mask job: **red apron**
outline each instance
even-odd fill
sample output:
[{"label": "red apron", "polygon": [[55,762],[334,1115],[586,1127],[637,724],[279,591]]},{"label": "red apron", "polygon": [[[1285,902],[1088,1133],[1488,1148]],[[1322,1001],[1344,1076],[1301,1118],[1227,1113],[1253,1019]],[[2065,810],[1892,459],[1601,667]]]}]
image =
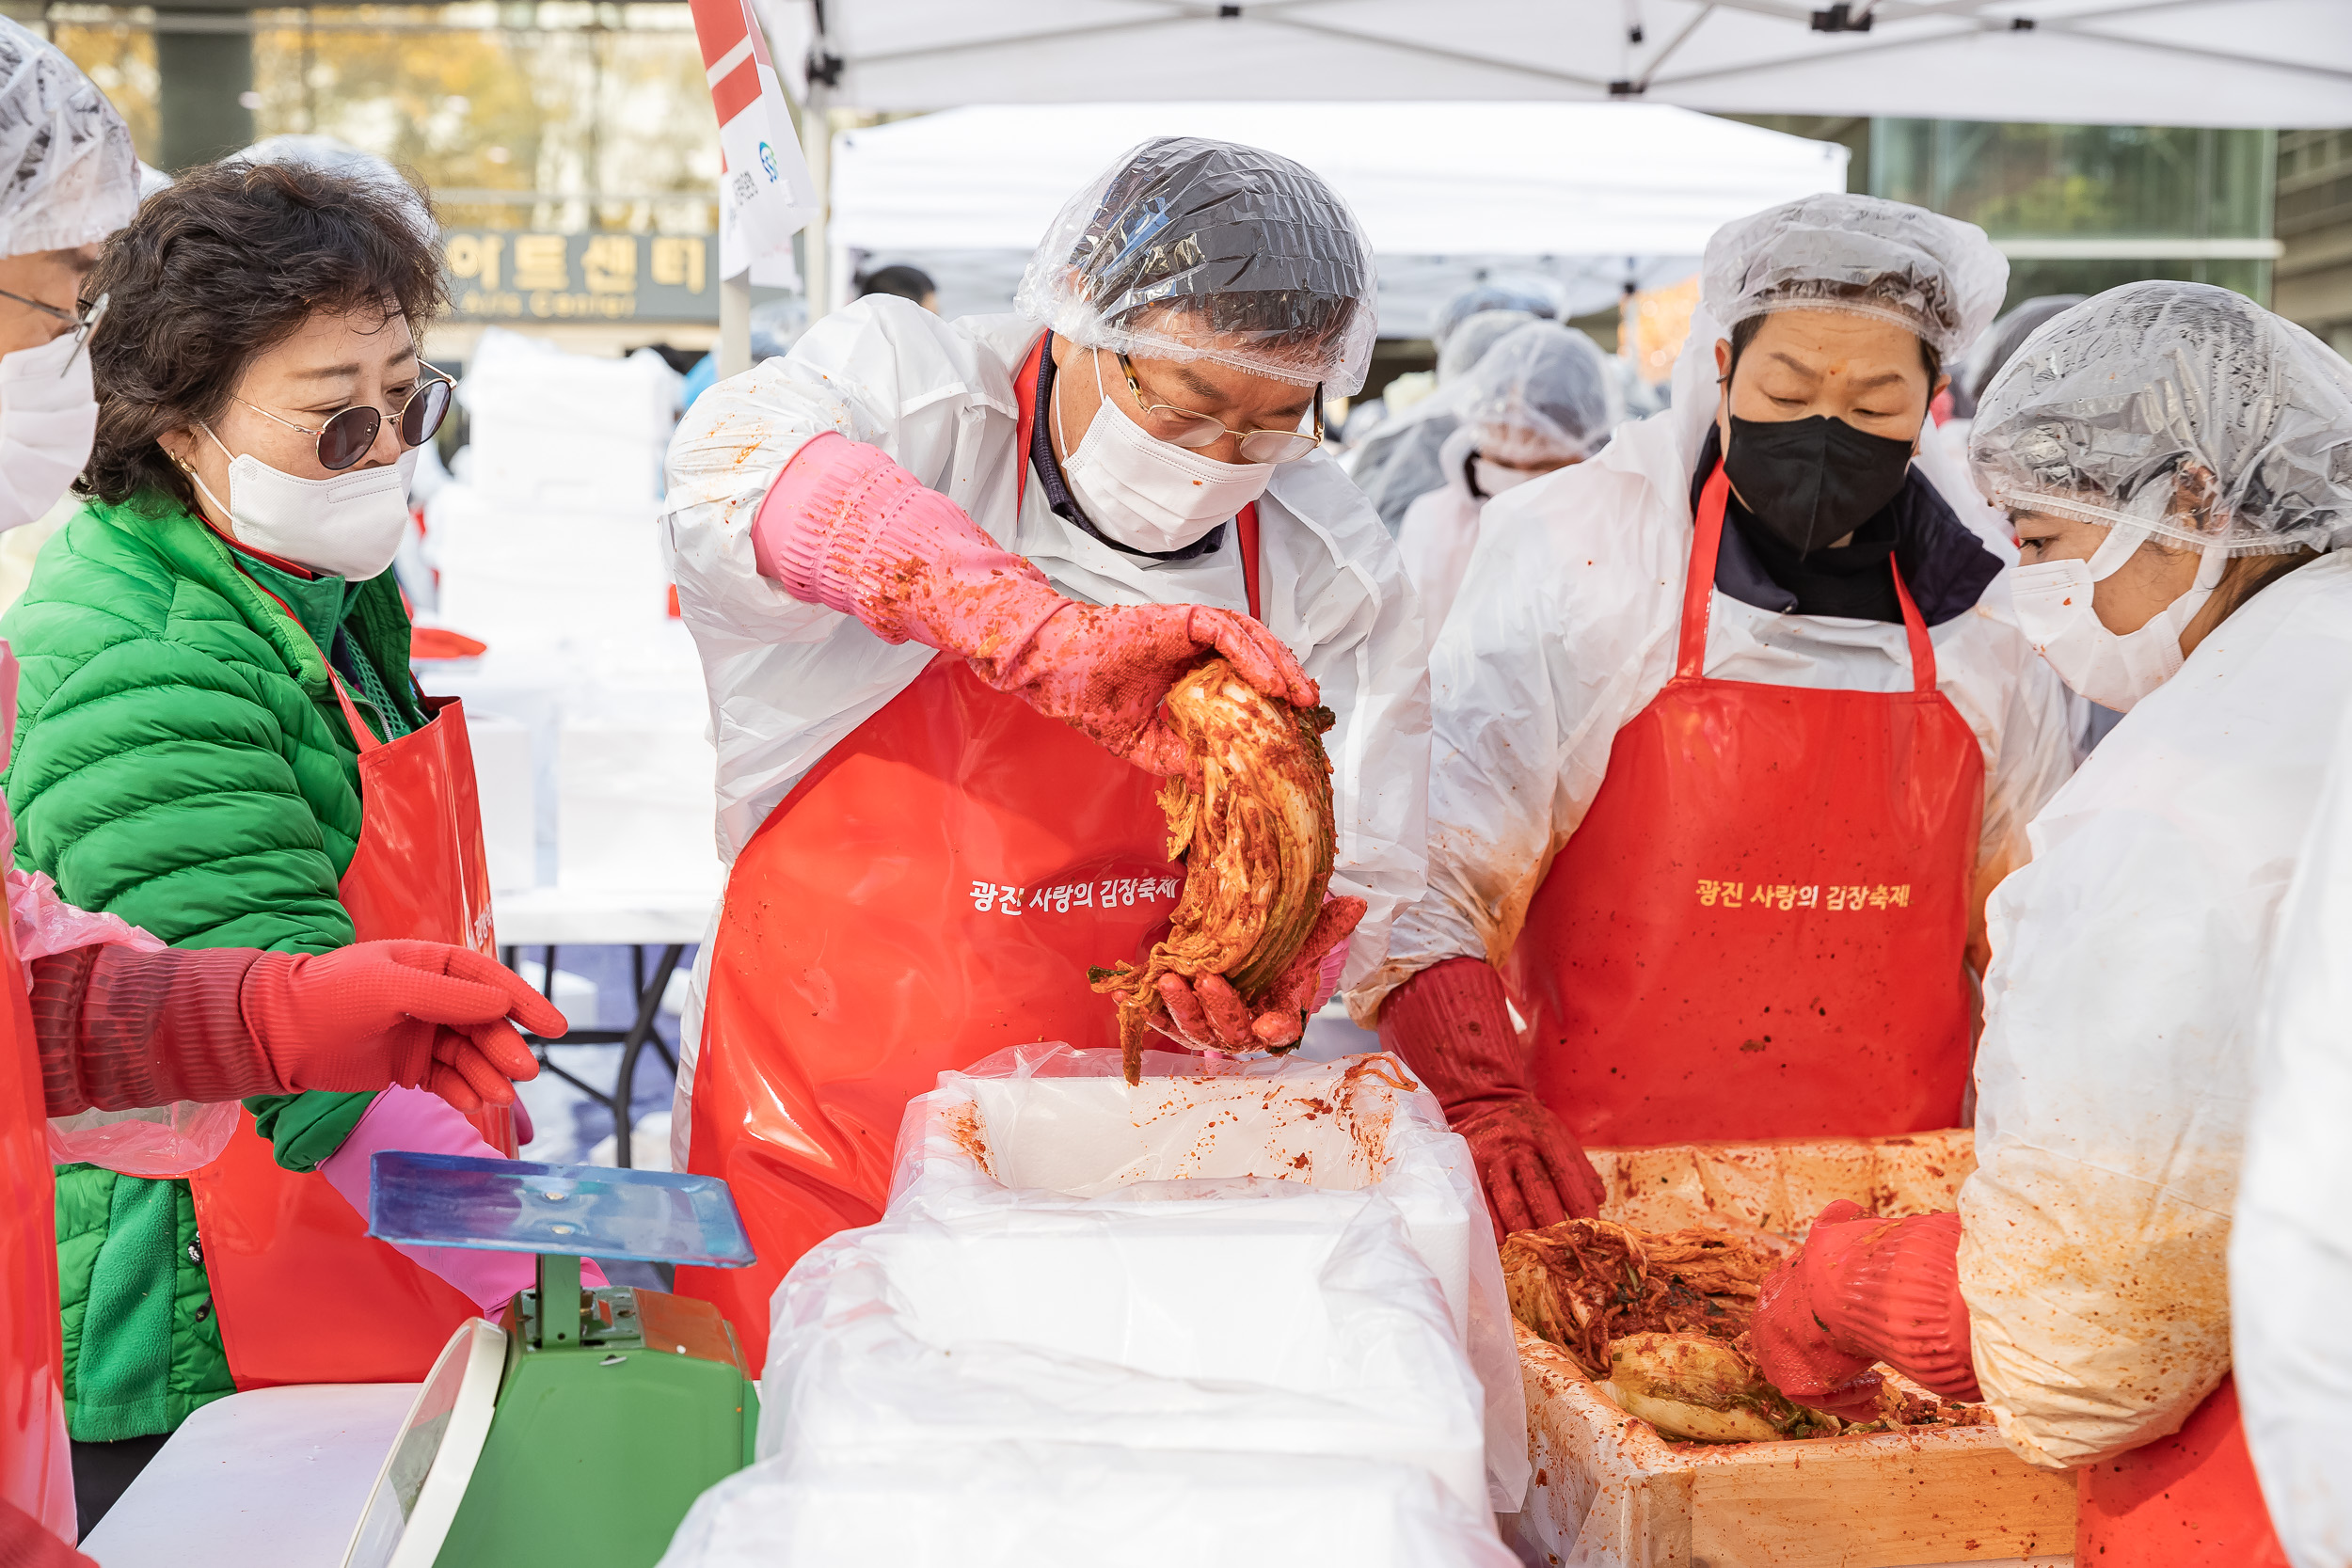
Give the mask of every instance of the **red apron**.
[{"label": "red apron", "polygon": [[[1016,698],[984,687],[961,657],[942,654],[914,683],[824,755],[765,821],[733,863],[713,948],[691,1099],[690,1170],[728,1181],[758,1258],[745,1270],[678,1269],[677,1291],[719,1305],[755,1365],[765,1360],[771,1295],[790,1265],[825,1236],[878,1220],[887,1198],[895,1143],[906,1103],[954,1071],[1009,1046],[1046,1040],[1109,1050],[1119,1042],[1113,1007],[1087,985],[1087,967],[1141,954],[1173,911],[1184,871],[1168,861],[1158,780]],[[1016,383],[1019,451],[1027,453],[1041,339]],[[1255,506],[1237,519],[1251,612],[1258,610]]]},{"label": "red apron", "polygon": [[0,908],[0,1499],[24,1512],[69,1543],[76,1537],[76,1519],[62,1399],[62,1367],[52,1168],[46,1147],[45,1103],[38,1050],[24,977],[4,908]]},{"label": "red apron", "polygon": [[2288,1560],[2269,1519],[2250,1459],[2232,1378],[2226,1378],[2175,1433],[2077,1472],[2079,1506],[2074,1561],[2087,1568],[2288,1568]]},{"label": "red apron", "polygon": [[1719,467],[1701,495],[1684,600],[1677,673],[1655,700],[1618,732],[1599,793],[1538,889],[1502,974],[1526,1020],[1533,1090],[1589,1146],[1642,1146],[1681,1141],[1891,1133],[1948,1127],[1958,1122],[1971,1044],[1963,959],[1983,798],[1981,752],[1971,729],[1936,688],[1935,650],[1899,571],[1895,575],[1915,678],[1911,692],[1816,689],[1707,678],[1703,673],[1713,583],[1729,483]]},{"label": "red apron", "polygon": [[[202,1252],[230,1371],[240,1391],[289,1383],[421,1381],[455,1327],[479,1312],[469,1298],[365,1232],[366,1221],[322,1178],[280,1168],[247,1116],[221,1158],[191,1177]],[[428,722],[405,738],[377,742],[337,680],[336,691],[357,743],[363,815],[359,842],[337,895],[353,918],[356,941],[418,938],[496,953],[473,762],[461,704],[455,699],[425,699]],[[511,1111],[500,1108],[470,1117],[488,1143],[511,1155],[516,1148]]]}]

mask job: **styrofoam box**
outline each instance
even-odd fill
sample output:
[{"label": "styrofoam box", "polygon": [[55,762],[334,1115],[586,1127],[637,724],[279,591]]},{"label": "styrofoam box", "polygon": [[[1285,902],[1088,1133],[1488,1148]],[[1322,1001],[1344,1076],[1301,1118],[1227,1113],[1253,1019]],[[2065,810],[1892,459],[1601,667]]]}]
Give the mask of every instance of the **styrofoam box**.
[{"label": "styrofoam box", "polygon": [[535,768],[530,726],[502,715],[467,713],[467,727],[476,772],[476,788],[492,891],[496,893],[517,891],[536,885]]},{"label": "styrofoam box", "polygon": [[1389,1150],[1386,1132],[1395,1111],[1391,1085],[1348,1064],[1295,1064],[1279,1078],[1154,1077],[1133,1088],[1119,1077],[1042,1076],[970,1079],[992,1177],[1005,1185],[1091,1197],[1147,1182],[1252,1177],[1351,1192],[1377,1183],[1403,1212],[1407,1235],[1444,1292],[1457,1330],[1467,1341],[1470,1321],[1469,1258],[1473,1221],[1428,1145]]},{"label": "styrofoam box", "polygon": [[557,777],[557,882],[569,888],[615,890],[671,889],[717,892],[723,879],[713,832],[714,751],[701,729],[699,708],[689,708],[693,724],[566,722],[560,735]]},{"label": "styrofoam box", "polygon": [[618,623],[658,624],[666,618],[668,586],[658,537],[658,504],[649,501],[624,509],[528,505],[496,499],[472,486],[450,484],[437,494],[428,513],[432,559],[439,574],[437,622],[500,647],[517,639],[572,636],[587,628]]},{"label": "styrofoam box", "polygon": [[1199,1568],[1203,1563],[1282,1564],[1284,1568],[1512,1568],[1516,1560],[1463,1503],[1408,1466],[1302,1454],[1271,1465],[1254,1454],[1149,1451],[1076,1444],[920,1445],[882,1450],[814,1451],[755,1465],[707,1492],[682,1525],[660,1568],[866,1568],[879,1563],[910,1568]]},{"label": "styrofoam box", "polygon": [[[1076,1073],[948,1074],[907,1112],[890,1204],[882,1222],[836,1236],[800,1261],[776,1294],[759,1449],[762,1455],[930,1444],[1059,1442],[1136,1449],[1333,1456],[1421,1468],[1484,1519],[1488,1403],[1470,1356],[1470,1208],[1478,1192],[1467,1150],[1425,1094],[1389,1077],[1390,1059],[1277,1064],[1122,1082],[1113,1054],[1051,1049],[1047,1065]],[[1524,1445],[1516,1418],[1503,1434],[1513,1455]],[[1516,1364],[1505,1369],[1516,1417]]]}]

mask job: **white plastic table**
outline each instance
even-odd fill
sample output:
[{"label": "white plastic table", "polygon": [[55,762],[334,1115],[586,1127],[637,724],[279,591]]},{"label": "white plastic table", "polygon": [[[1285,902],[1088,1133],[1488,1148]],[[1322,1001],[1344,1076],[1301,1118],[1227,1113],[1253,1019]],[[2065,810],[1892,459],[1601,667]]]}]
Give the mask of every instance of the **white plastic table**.
[{"label": "white plastic table", "polygon": [[[636,1015],[627,1030],[574,1029],[564,1039],[574,1044],[619,1043],[623,1049],[616,1081],[610,1094],[564,1070],[541,1052],[542,1065],[612,1112],[617,1164],[626,1168],[631,1164],[633,1145],[630,1092],[639,1057],[649,1043],[677,1070],[655,1028],[663,995],[687,946],[704,940],[720,899],[717,890],[612,890],[567,888],[558,886],[496,895],[493,908],[497,935],[505,961],[512,965],[518,948],[540,948],[547,992],[552,997],[558,948],[566,945],[631,945]],[[648,971],[644,949],[656,944],[662,949]]]},{"label": "white plastic table", "polygon": [[376,1476],[419,1387],[413,1384],[294,1386],[230,1395],[194,1413],[172,1436],[87,1539],[81,1549],[107,1568],[339,1568]]}]

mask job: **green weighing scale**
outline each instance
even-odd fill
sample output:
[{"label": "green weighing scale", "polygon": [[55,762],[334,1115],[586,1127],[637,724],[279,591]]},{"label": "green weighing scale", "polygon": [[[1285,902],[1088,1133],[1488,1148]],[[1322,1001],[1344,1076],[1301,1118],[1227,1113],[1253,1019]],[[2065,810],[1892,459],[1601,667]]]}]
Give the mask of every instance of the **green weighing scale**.
[{"label": "green weighing scale", "polygon": [[386,1462],[343,1560],[356,1568],[652,1568],[697,1496],[752,1460],[758,1408],[752,1378],[731,1327],[710,1303],[636,1287],[582,1288],[580,1257],[740,1268],[755,1259],[726,1184],[713,1178],[407,1152],[378,1152],[373,1157],[369,1234],[393,1243],[537,1253],[536,1288],[521,1292],[497,1325],[477,1317],[456,1331],[426,1377]]}]

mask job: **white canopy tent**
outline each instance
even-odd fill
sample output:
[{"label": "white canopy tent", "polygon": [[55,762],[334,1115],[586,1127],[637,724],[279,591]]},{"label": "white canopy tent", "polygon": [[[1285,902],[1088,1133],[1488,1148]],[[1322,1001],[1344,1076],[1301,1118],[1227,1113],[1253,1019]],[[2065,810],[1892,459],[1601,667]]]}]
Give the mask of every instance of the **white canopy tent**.
[{"label": "white canopy tent", "polygon": [[941,282],[944,310],[1005,309],[1029,253],[1063,202],[1123,152],[1151,135],[1200,135],[1263,147],[1311,166],[1352,205],[1381,261],[1383,334],[1419,337],[1442,296],[1477,276],[1505,274],[1546,279],[1570,315],[1607,308],[1628,280],[1647,288],[1687,277],[1713,230],[1730,218],[1785,199],[1845,186],[1847,150],[1670,107],[1554,103],[1262,103],[1207,102],[969,107],[838,135],[832,154],[832,240],[837,255],[921,264]]},{"label": "white canopy tent", "polygon": [[807,85],[812,60],[825,103],[874,109],[926,109],[977,103],[1186,100],[1641,100],[1726,113],[1856,114],[1964,119],[2267,127],[2342,125],[2352,103],[2352,5],[2344,0],[759,0],[781,66]]}]

